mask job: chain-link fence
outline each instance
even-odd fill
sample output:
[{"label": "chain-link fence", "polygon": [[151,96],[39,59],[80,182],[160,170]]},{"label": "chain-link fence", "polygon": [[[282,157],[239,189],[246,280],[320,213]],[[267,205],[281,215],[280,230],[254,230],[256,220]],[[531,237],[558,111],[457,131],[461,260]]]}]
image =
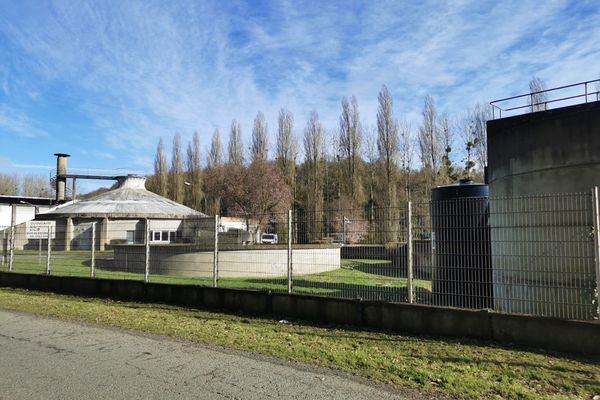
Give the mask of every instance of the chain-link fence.
[{"label": "chain-link fence", "polygon": [[28,222],[0,231],[1,271],[124,279],[263,290],[477,309],[487,308],[505,312],[588,320],[598,318],[598,277],[600,273],[598,227],[598,198],[592,192],[492,199],[478,197],[406,204],[401,207],[373,207],[313,212],[301,209],[287,212],[258,214],[238,213],[221,216],[188,219],[109,219],[64,218]]}]

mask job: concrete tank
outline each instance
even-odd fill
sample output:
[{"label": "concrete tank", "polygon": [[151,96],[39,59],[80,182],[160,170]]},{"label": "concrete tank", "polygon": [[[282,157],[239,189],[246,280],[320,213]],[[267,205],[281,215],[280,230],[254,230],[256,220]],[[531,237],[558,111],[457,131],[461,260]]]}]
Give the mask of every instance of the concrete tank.
[{"label": "concrete tank", "polygon": [[432,289],[434,301],[436,305],[472,308],[492,308],[492,286],[490,248],[490,234],[488,222],[489,203],[488,198],[488,185],[470,182],[462,182],[458,184],[437,187],[432,189],[431,200],[432,245],[433,259],[433,274]]},{"label": "concrete tank", "polygon": [[590,233],[593,222],[591,191],[594,186],[600,185],[600,102],[595,102],[489,121],[487,125],[488,143],[488,170],[490,193],[490,216],[495,310],[565,318],[590,319],[596,314],[593,306],[595,281],[593,237]]}]

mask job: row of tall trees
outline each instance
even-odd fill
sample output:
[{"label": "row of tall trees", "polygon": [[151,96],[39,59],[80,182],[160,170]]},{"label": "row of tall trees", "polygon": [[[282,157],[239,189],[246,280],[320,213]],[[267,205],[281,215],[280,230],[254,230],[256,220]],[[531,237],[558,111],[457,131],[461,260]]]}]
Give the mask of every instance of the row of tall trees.
[{"label": "row of tall trees", "polygon": [[[294,208],[300,218],[307,220],[302,235],[308,241],[319,240],[331,230],[345,231],[346,217],[355,217],[353,223],[366,225],[352,232],[360,231],[379,243],[399,239],[401,209],[409,198],[424,207],[433,187],[466,179],[481,180],[487,161],[486,121],[491,118],[489,105],[476,104],[459,117],[452,117],[438,110],[433,97],[428,95],[424,99],[420,123],[415,128],[395,114],[392,94],[384,84],[379,92],[376,125],[372,127],[362,125],[358,102],[354,96],[342,98],[338,125],[326,131],[317,111],[313,110],[303,127],[299,129],[292,113],[286,109],[279,110],[274,145],[270,146],[267,122],[260,110],[254,120],[247,155],[245,150],[240,124],[235,118],[231,123],[225,148],[219,129],[214,131],[205,162],[202,163],[198,132],[187,146],[187,158],[183,157],[180,134],[173,136],[172,153],[168,163],[162,138],[158,144],[155,162],[155,173],[151,180],[151,190],[209,214],[238,215],[260,219],[268,215],[282,217],[287,209]],[[546,109],[545,83],[537,77],[530,81],[529,107],[532,112]]]},{"label": "row of tall trees", "polygon": [[[439,114],[433,98],[427,95],[424,101],[421,124],[415,129],[395,116],[392,94],[385,85],[378,94],[377,127],[371,128],[362,126],[358,102],[354,96],[342,98],[339,125],[334,129],[326,132],[317,112],[312,110],[299,138],[293,114],[289,110],[281,109],[278,116],[274,145],[270,147],[268,129],[264,114],[259,111],[254,121],[247,155],[245,150],[240,123],[233,119],[229,130],[227,146],[223,145],[220,130],[214,130],[205,163],[201,156],[200,141],[197,131],[187,146],[186,156],[182,155],[181,135],[174,134],[169,162],[163,140],[158,143],[154,164],[155,173],[150,182],[149,188],[159,194],[211,214],[248,210],[247,205],[255,202],[251,197],[257,187],[279,194],[277,207],[268,206],[262,211],[294,207],[310,212],[316,212],[325,208],[334,209],[363,208],[367,206],[389,208],[400,204],[409,197],[419,201],[427,198],[432,187],[480,174],[486,162],[485,122],[489,117],[488,108],[477,104],[463,118],[452,120],[445,114]],[[263,186],[257,180],[263,179],[269,184]],[[242,205],[241,197],[249,204]],[[224,186],[235,186],[235,191]],[[272,147],[275,154],[268,155]],[[462,151],[455,151],[457,145]]]}]

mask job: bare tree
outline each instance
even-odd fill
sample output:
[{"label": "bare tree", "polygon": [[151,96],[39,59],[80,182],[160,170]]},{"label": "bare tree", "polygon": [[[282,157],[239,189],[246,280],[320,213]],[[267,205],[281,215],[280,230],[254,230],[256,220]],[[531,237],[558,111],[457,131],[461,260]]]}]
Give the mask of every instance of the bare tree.
[{"label": "bare tree", "polygon": [[400,167],[401,171],[404,176],[404,185],[407,199],[410,199],[411,181],[411,175],[413,167],[413,136],[412,129],[409,123],[403,122],[400,128],[399,146],[400,160]]},{"label": "bare tree", "polygon": [[437,113],[433,98],[427,94],[424,103],[424,107],[422,112],[423,120],[422,124],[419,130],[419,145],[421,160],[423,167],[429,170],[429,176],[428,189],[436,185],[440,162],[442,155],[442,146],[439,127],[437,123]]},{"label": "bare tree", "polygon": [[0,174],[0,195],[17,195],[19,188],[19,183],[18,176],[15,174],[11,175],[7,174]]},{"label": "bare tree", "polygon": [[546,89],[546,84],[541,78],[533,76],[529,82],[529,90],[530,94],[529,99],[529,104],[531,108],[531,112],[541,111],[546,110],[547,103],[547,95],[545,91]]},{"label": "bare tree", "polygon": [[303,141],[304,147],[305,160],[304,164],[307,171],[307,177],[305,193],[306,197],[305,202],[306,209],[313,223],[309,223],[307,234],[309,240],[315,240],[320,238],[322,227],[322,219],[318,213],[322,211],[323,203],[323,184],[322,180],[323,148],[323,127],[319,119],[318,113],[313,110],[305,128]]},{"label": "bare tree", "polygon": [[318,167],[323,158],[323,127],[319,119],[318,113],[316,111],[312,111],[308,122],[304,131],[304,139],[303,139],[305,158],[305,162],[310,164],[312,166]]},{"label": "bare tree", "polygon": [[473,136],[473,140],[474,146],[473,151],[476,162],[475,167],[481,172],[483,171],[485,166],[487,166],[487,121],[491,119],[491,110],[487,105],[479,103],[470,112],[469,118],[470,122],[471,132]]},{"label": "bare tree", "polygon": [[231,124],[230,134],[228,146],[228,163],[234,165],[243,165],[244,161],[244,149],[242,140],[241,135],[241,127],[239,123],[234,119]]},{"label": "bare tree", "polygon": [[453,144],[454,139],[447,115],[443,114],[439,119],[440,138],[441,140],[442,152],[440,174],[442,183],[446,184],[457,180],[458,177],[454,167],[454,163],[452,158]]},{"label": "bare tree", "polygon": [[20,194],[23,196],[44,197],[48,197],[52,195],[52,190],[50,186],[48,178],[42,175],[24,175],[22,178]]},{"label": "bare tree", "polygon": [[377,129],[378,135],[377,144],[379,159],[383,166],[387,195],[383,202],[387,206],[391,206],[395,195],[394,175],[396,168],[396,160],[399,147],[398,128],[398,123],[393,114],[393,102],[391,94],[384,84],[378,96],[379,105],[377,115]]},{"label": "bare tree", "polygon": [[253,163],[257,161],[266,161],[268,158],[268,129],[266,121],[264,114],[259,110],[255,119],[252,132],[251,153],[251,162]]},{"label": "bare tree", "polygon": [[286,182],[292,190],[292,194],[295,194],[296,156],[297,158],[297,139],[294,133],[294,119],[292,113],[284,109],[279,110],[278,125],[278,130],[276,150],[276,162],[285,179]]},{"label": "bare tree", "polygon": [[367,127],[364,129],[365,137],[364,155],[367,162],[368,186],[368,192],[369,190],[368,199],[369,203],[373,205],[374,197],[374,188],[375,180],[376,164],[378,159],[377,146],[377,136],[373,127]]},{"label": "bare tree", "polygon": [[476,164],[473,160],[473,153],[478,144],[478,139],[475,133],[474,123],[471,117],[470,113],[462,127],[463,133],[463,138],[466,152],[465,154],[465,158],[463,159],[464,165],[462,176],[463,179],[471,180],[472,178],[471,172]]},{"label": "bare tree", "polygon": [[360,154],[360,150],[362,142],[362,130],[357,101],[353,95],[350,103],[345,96],[342,100],[342,114],[340,118],[339,144],[341,155],[345,163],[345,168],[346,194],[351,196],[356,202],[362,202],[362,185],[361,187],[359,168],[361,159]]},{"label": "bare tree", "polygon": [[156,182],[155,187],[156,193],[164,197],[168,197],[168,174],[167,159],[164,147],[163,139],[160,137],[157,147],[154,164],[154,177]]},{"label": "bare tree", "polygon": [[185,193],[186,195],[186,204],[196,210],[200,209],[203,196],[202,185],[201,153],[199,135],[197,131],[196,131],[193,136],[192,142],[188,143],[186,163],[187,170],[187,174],[189,181],[185,181],[186,187]]},{"label": "bare tree", "polygon": [[211,169],[223,165],[222,147],[220,133],[219,129],[215,129],[211,142],[210,150],[208,156],[207,165],[208,169]]},{"label": "bare tree", "polygon": [[184,181],[181,148],[181,137],[179,133],[176,133],[173,138],[173,142],[171,163],[171,167],[169,172],[170,184],[171,188],[170,193],[170,198],[176,202],[181,203],[184,197]]}]

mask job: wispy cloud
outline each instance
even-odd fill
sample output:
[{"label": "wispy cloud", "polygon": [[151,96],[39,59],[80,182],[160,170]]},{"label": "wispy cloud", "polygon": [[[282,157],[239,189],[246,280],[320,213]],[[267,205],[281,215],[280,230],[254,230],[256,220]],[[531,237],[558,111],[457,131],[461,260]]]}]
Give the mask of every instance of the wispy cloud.
[{"label": "wispy cloud", "polygon": [[45,136],[45,132],[34,125],[34,123],[28,115],[24,112],[6,105],[0,104],[0,138],[6,142],[10,141],[11,135],[16,135],[28,138],[35,138],[41,136]]},{"label": "wispy cloud", "polygon": [[273,132],[279,107],[293,110],[299,134],[311,109],[317,109],[328,129],[336,129],[342,96],[356,94],[365,125],[375,125],[377,93],[383,83],[393,92],[398,115],[417,127],[424,94],[433,94],[442,110],[456,116],[474,104],[525,91],[530,77],[537,74],[552,86],[596,77],[600,71],[598,9],[594,1],[498,1],[430,1],[420,2],[303,2],[289,1],[269,3],[223,2],[105,2],[7,3],[0,4],[0,50],[10,57],[0,64],[0,92],[8,105],[0,106],[0,127],[30,139],[41,132],[34,127],[52,125],[59,136],[62,126],[81,133],[73,136],[75,150],[93,147],[89,157],[100,165],[117,162],[137,168],[150,169],[155,146],[161,135],[168,143],[173,132],[180,132],[186,140],[198,129],[205,148],[214,129],[219,127],[225,136],[232,118],[238,119],[247,138],[257,109],[265,113]]}]

